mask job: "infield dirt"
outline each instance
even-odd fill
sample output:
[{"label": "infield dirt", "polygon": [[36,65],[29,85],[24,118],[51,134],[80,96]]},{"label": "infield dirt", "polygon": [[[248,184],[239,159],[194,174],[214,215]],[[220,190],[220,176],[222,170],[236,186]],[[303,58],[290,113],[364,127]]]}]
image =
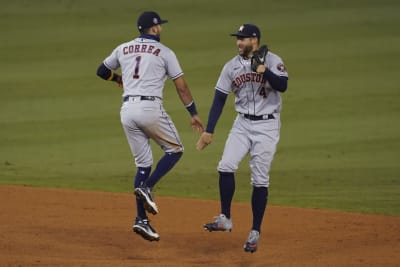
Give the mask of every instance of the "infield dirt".
[{"label": "infield dirt", "polygon": [[149,217],[162,239],[158,242],[147,242],[131,231],[134,214],[134,195],[124,194],[38,188],[19,186],[0,186],[0,266],[175,266],[360,266],[400,266],[400,217],[373,215],[309,209],[268,206],[258,251],[253,254],[245,253],[242,247],[251,226],[251,209],[249,204],[234,203],[232,209],[234,227],[232,232],[217,232],[211,233],[204,231],[202,225],[212,220],[219,210],[219,202],[215,201],[172,198],[154,196],[160,210],[159,215]]}]

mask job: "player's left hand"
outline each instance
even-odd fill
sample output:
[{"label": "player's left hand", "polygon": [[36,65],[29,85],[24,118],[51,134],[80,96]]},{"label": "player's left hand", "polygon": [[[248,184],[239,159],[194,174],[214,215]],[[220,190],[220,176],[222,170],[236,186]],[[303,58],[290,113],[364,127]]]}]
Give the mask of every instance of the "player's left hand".
[{"label": "player's left hand", "polygon": [[199,116],[197,115],[195,115],[191,117],[191,126],[193,130],[198,132],[200,135],[204,130],[204,126]]},{"label": "player's left hand", "polygon": [[212,133],[204,132],[203,132],[200,137],[196,145],[197,150],[202,150],[208,145],[212,143],[213,135]]},{"label": "player's left hand", "polygon": [[260,70],[259,66],[262,65],[264,65],[266,56],[269,50],[268,49],[267,45],[262,45],[258,50],[254,51],[251,59],[251,67],[252,71],[257,72],[261,71]]},{"label": "player's left hand", "polygon": [[118,77],[116,81],[119,87],[122,88],[123,88],[123,85],[122,76],[118,76]]}]

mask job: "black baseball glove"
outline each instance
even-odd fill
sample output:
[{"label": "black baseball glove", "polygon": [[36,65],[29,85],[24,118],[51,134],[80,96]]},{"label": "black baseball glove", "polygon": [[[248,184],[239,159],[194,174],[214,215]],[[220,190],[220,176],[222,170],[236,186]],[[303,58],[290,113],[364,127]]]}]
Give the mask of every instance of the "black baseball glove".
[{"label": "black baseball glove", "polygon": [[253,52],[253,55],[251,59],[251,67],[252,71],[256,72],[259,65],[263,65],[265,61],[266,56],[268,52],[268,48],[267,45],[262,45],[259,49]]}]

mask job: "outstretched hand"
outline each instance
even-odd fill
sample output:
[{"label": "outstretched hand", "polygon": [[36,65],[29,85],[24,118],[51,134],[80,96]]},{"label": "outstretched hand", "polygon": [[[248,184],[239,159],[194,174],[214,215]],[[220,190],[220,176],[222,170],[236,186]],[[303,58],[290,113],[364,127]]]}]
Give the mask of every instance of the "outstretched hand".
[{"label": "outstretched hand", "polygon": [[193,130],[200,134],[204,131],[204,126],[199,116],[197,115],[195,115],[191,117],[191,126]]},{"label": "outstretched hand", "polygon": [[208,145],[212,143],[213,135],[212,133],[204,132],[203,132],[200,137],[196,145],[197,150],[202,150]]}]

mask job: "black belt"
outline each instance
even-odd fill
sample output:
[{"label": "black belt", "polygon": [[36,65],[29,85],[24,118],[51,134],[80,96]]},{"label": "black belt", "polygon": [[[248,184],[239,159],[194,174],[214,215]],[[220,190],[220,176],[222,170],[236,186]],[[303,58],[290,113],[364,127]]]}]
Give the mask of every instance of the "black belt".
[{"label": "black belt", "polygon": [[244,118],[255,121],[262,120],[276,119],[275,118],[273,115],[274,114],[269,114],[257,116],[255,115],[245,114],[241,114]]},{"label": "black belt", "polygon": [[140,97],[140,100],[155,101],[155,99],[158,97],[154,96],[126,96],[123,98],[123,102],[127,102],[129,99],[130,98]]}]

